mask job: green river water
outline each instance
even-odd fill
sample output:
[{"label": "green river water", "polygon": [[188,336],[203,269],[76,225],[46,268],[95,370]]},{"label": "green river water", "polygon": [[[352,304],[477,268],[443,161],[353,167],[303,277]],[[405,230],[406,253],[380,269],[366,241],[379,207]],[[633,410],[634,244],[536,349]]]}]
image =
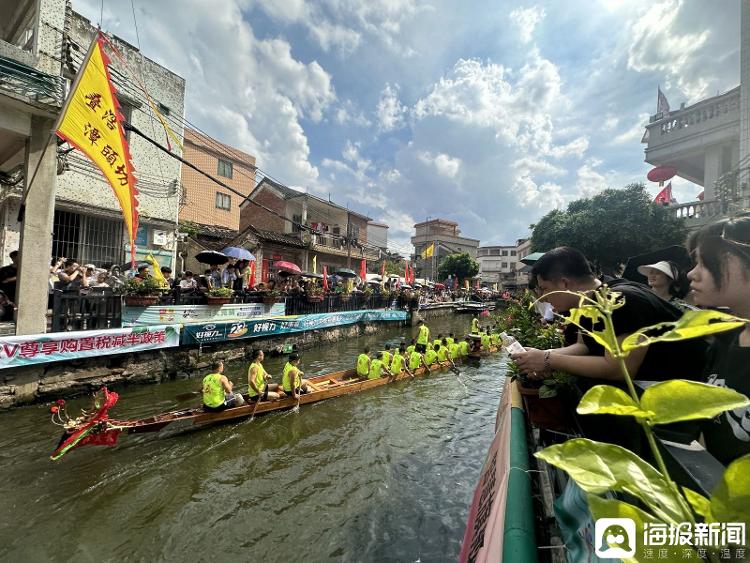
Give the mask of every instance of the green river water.
[{"label": "green river water", "polygon": [[[247,561],[444,562],[457,560],[471,496],[490,442],[505,369],[503,356],[483,358],[481,365],[462,365],[459,379],[450,370],[303,407],[299,413],[286,412],[194,431],[122,436],[116,448],[85,448],[73,451],[57,463],[48,459],[61,433],[49,420],[49,405],[23,407],[0,414],[0,472],[4,484],[0,496],[0,561]],[[378,334],[315,348],[302,354],[302,368],[309,376],[353,366],[359,348],[398,342],[410,329],[388,328]],[[120,400],[111,413],[114,418],[137,417],[175,408],[174,396],[196,388],[196,380],[119,388]],[[466,315],[430,321],[432,333],[452,331],[464,334],[470,320]],[[236,384],[245,381],[246,364],[229,365],[228,374]],[[278,382],[283,358],[267,358],[265,366]],[[71,413],[88,401],[72,400],[67,402]]]}]

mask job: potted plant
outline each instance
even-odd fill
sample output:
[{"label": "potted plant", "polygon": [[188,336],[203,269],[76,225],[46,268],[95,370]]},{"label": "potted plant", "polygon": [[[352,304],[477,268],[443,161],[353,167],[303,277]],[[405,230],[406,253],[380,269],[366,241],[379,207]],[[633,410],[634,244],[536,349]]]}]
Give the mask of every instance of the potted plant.
[{"label": "potted plant", "polygon": [[313,282],[308,285],[306,292],[307,301],[313,303],[322,302],[324,298],[324,293],[322,288]]},{"label": "potted plant", "polygon": [[336,289],[336,293],[342,301],[348,301],[351,296],[351,290],[348,282],[340,285]]},{"label": "potted plant", "polygon": [[136,307],[146,307],[154,305],[159,301],[162,291],[162,289],[158,282],[152,278],[141,279],[129,278],[118,288],[118,293],[122,295],[127,306]]},{"label": "potted plant", "polygon": [[264,304],[272,304],[276,303],[281,294],[280,290],[274,289],[264,293],[262,300]]},{"label": "potted plant", "polygon": [[208,291],[207,296],[207,301],[209,305],[221,305],[225,304],[230,303],[234,292],[231,288],[219,287],[217,288],[212,288]]}]

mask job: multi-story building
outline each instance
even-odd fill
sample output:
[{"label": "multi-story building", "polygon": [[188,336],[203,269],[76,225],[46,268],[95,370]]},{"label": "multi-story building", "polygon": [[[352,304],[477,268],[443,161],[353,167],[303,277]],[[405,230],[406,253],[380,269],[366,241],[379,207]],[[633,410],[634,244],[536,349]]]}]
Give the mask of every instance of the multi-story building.
[{"label": "multi-story building", "polygon": [[178,215],[181,223],[186,221],[198,225],[206,225],[238,232],[240,227],[240,204],[244,198],[248,196],[255,186],[256,164],[255,157],[230,146],[219,142],[197,131],[185,128],[184,158],[200,169],[212,175],[242,194],[242,197],[224,188],[187,166],[182,168],[182,204]]},{"label": "multi-story building", "polygon": [[[251,249],[256,256],[259,279],[266,279],[274,261],[292,261],[305,270],[312,269],[312,257],[316,257],[318,273],[326,265],[331,272],[342,267],[358,270],[360,262],[364,258],[368,263],[377,261],[381,254],[381,250],[367,241],[367,226],[371,218],[325,199],[289,188],[264,177],[240,206],[240,233],[234,243]],[[313,232],[300,227],[309,227]]]},{"label": "multi-story building", "polygon": [[[479,240],[461,236],[461,232],[456,222],[444,219],[432,219],[414,225],[415,235],[411,237],[411,242],[415,249],[416,273],[418,277],[437,280],[440,262],[448,255],[456,253],[467,253],[474,258],[477,256],[477,249],[479,245]],[[433,253],[432,257],[422,258],[423,253],[433,244]]]},{"label": "multi-story building", "polygon": [[516,273],[518,262],[516,245],[508,246],[496,245],[498,246],[480,246],[477,250],[477,261],[479,262],[480,270],[479,275],[483,284],[493,284],[497,283],[499,286],[516,285]]},{"label": "multi-story building", "polygon": [[[21,334],[44,332],[46,324],[47,279],[39,273],[48,271],[50,256],[49,233],[52,229],[57,167],[57,143],[50,133],[63,102],[64,90],[60,61],[63,55],[62,31],[65,26],[65,2],[61,0],[20,0],[0,2],[0,186],[0,258],[5,265],[9,263],[9,253],[21,247],[21,236],[25,249],[20,258],[16,299],[18,305],[17,332]],[[18,220],[22,193],[29,187],[33,176],[34,182],[26,197],[26,211],[23,225]]]},{"label": "multi-story building", "polygon": [[515,248],[516,252],[516,259],[519,261],[516,270],[516,280],[515,282],[517,287],[524,287],[528,286],[531,267],[523,264],[520,261],[531,253],[531,239],[528,238],[517,239]]},{"label": "multi-story building", "polygon": [[383,223],[373,221],[369,221],[367,225],[367,241],[373,246],[378,248],[384,252],[387,252],[388,240],[388,232],[389,226]]},{"label": "multi-story building", "polygon": [[689,106],[682,104],[679,110],[659,113],[651,116],[642,141],[646,144],[644,161],[655,166],[673,166],[678,176],[703,187],[703,198],[672,206],[677,216],[685,218],[688,228],[694,228],[732,212],[750,208],[750,105],[750,15],[750,3],[744,0],[741,4],[740,85],[726,92],[700,101]]}]

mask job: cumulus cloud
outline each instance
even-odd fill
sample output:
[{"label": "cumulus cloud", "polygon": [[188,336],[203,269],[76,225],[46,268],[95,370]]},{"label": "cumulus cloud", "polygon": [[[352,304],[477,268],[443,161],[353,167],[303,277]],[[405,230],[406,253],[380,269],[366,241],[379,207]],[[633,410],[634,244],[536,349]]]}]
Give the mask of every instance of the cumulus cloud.
[{"label": "cumulus cloud", "polygon": [[448,155],[443,153],[434,155],[427,151],[417,153],[418,158],[424,163],[435,168],[436,171],[441,175],[448,178],[455,178],[459,171],[461,160],[457,158],[453,158]]},{"label": "cumulus cloud", "polygon": [[577,188],[579,197],[590,197],[603,190],[608,187],[605,176],[594,168],[601,163],[593,159],[581,165],[577,172]]},{"label": "cumulus cloud", "polygon": [[527,43],[531,42],[535,28],[544,18],[546,14],[544,9],[537,6],[526,8],[519,8],[512,11],[509,15],[511,21],[516,27],[522,42]]},{"label": "cumulus cloud", "polygon": [[399,100],[399,88],[398,84],[391,85],[388,83],[381,93],[379,101],[377,106],[378,128],[380,132],[388,132],[403,126],[406,109]]}]

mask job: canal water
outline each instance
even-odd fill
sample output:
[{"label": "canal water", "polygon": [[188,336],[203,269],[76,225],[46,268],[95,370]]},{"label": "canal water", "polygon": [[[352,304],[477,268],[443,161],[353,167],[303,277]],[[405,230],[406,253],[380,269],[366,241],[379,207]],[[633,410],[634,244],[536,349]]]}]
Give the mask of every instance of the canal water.
[{"label": "canal water", "polygon": [[[49,421],[48,405],[29,406],[0,414],[0,472],[3,482],[0,498],[0,561],[246,561],[445,562],[457,560],[472,493],[491,439],[505,368],[504,357],[484,358],[479,366],[462,365],[460,379],[449,370],[304,407],[298,413],[284,412],[195,431],[121,437],[116,448],[88,447],[74,451],[57,463],[48,460],[61,433]],[[353,366],[358,352],[365,344],[376,350],[386,342],[395,344],[412,329],[391,329],[304,352],[301,365],[308,376]],[[175,408],[174,396],[196,388],[196,380],[122,388],[112,416],[119,418],[141,416]],[[470,317],[456,316],[430,321],[431,331],[465,333]],[[227,374],[237,383],[244,381],[245,365],[231,365]],[[283,358],[268,358],[265,365],[270,374],[279,374]],[[68,407],[85,406],[85,401],[72,400]]]}]

